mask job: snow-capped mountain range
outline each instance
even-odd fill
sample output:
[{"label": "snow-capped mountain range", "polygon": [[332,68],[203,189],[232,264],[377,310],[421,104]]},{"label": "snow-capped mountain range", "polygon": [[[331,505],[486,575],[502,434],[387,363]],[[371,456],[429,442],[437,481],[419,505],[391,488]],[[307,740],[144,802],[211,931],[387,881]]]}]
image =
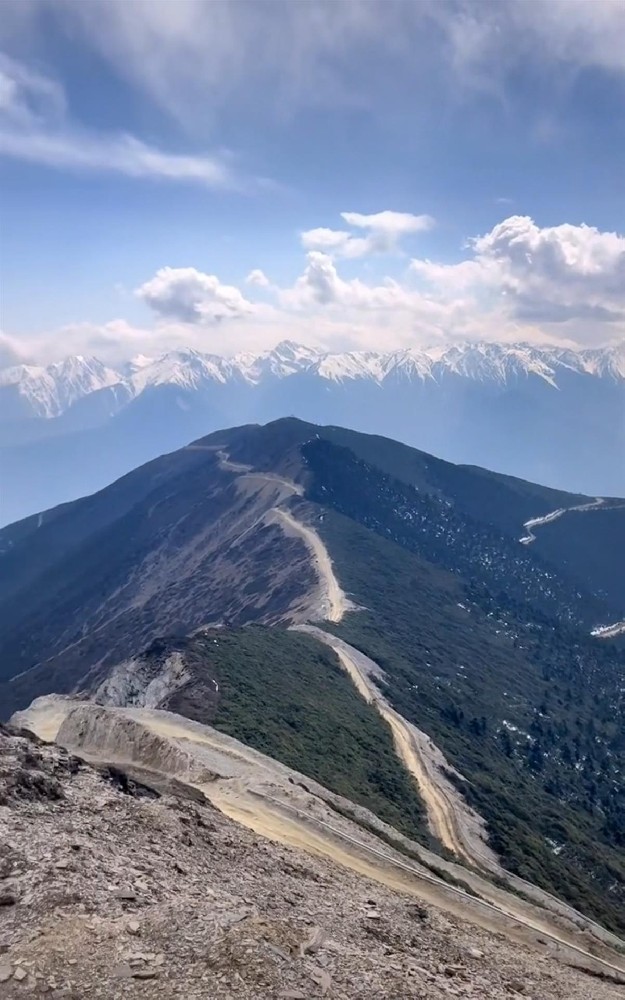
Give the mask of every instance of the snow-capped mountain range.
[{"label": "snow-capped mountain range", "polygon": [[118,410],[149,388],[168,385],[192,392],[208,389],[212,385],[243,384],[251,387],[303,373],[333,383],[364,380],[381,385],[389,380],[439,381],[450,373],[474,381],[505,386],[516,378],[535,376],[557,389],[559,377],[568,372],[620,381],[625,380],[625,344],[609,348],[580,351],[524,344],[512,345],[480,343],[425,350],[410,349],[385,353],[367,351],[328,353],[285,340],[274,349],[258,355],[240,354],[229,358],[188,349],[170,352],[156,358],[140,357],[115,369],[92,357],[74,356],[45,367],[23,364],[0,370],[0,411],[5,421],[27,417],[53,418],[59,416],[81,399],[102,390],[116,388],[117,392],[111,395],[111,406]]},{"label": "snow-capped mountain range", "polygon": [[0,524],[100,489],[141,464],[218,429],[294,416],[318,424],[331,424],[393,438],[450,461],[479,466],[592,497],[625,495],[625,346],[581,351],[528,345],[472,344],[418,351],[326,353],[287,341],[264,353],[226,358],[190,350],[174,351],[157,358],[139,357],[117,368],[92,358],[76,357],[45,367],[22,365],[0,371]]}]

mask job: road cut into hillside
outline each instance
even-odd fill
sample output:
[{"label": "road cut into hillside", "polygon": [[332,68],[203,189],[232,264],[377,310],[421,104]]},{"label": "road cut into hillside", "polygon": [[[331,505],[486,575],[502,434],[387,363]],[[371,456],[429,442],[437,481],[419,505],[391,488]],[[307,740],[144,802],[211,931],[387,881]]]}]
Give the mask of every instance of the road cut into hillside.
[{"label": "road cut into hillside", "polygon": [[321,596],[317,617],[336,623],[340,622],[348,610],[353,609],[353,606],[342,589],[337,578],[327,549],[318,533],[311,526],[298,521],[288,510],[277,507],[267,513],[265,522],[277,521],[288,534],[297,536],[305,543],[311,555],[321,588]]},{"label": "road cut into hillside", "polygon": [[497,857],[488,846],[484,821],[470,808],[446,775],[455,771],[426,735],[393,709],[381,692],[375,681],[384,679],[383,672],[375,662],[344,641],[314,626],[295,626],[315,636],[333,649],[362,697],[374,704],[391,729],[396,752],[416,782],[426,808],[430,829],[440,843],[462,860],[492,872],[500,871]]},{"label": "road cut into hillside", "polygon": [[[515,941],[547,950],[555,959],[625,982],[625,959],[613,945],[619,941],[607,932],[595,934],[591,920],[580,927],[577,914],[562,904],[572,914],[567,918],[488,883],[487,879],[435,856],[382,823],[371,813],[326,790],[313,780],[218,731],[169,712],[154,709],[114,708],[48,695],[11,720],[48,739],[58,725],[57,743],[93,762],[135,769],[141,780],[178,781],[200,790],[225,814],[263,836],[310,854],[323,856],[352,871],[412,897],[421,899],[491,932],[502,934]],[[385,841],[382,834],[395,843],[410,846],[410,858]]]},{"label": "road cut into hillside", "polygon": [[620,509],[625,506],[623,503],[611,500],[601,497],[597,497],[591,502],[566,508],[559,508],[544,515],[529,519],[523,525],[526,533],[519,540],[521,544],[528,545],[532,543],[537,539],[533,529],[546,525],[560,519],[564,515],[575,512],[579,513],[595,511],[604,508],[608,510]]}]

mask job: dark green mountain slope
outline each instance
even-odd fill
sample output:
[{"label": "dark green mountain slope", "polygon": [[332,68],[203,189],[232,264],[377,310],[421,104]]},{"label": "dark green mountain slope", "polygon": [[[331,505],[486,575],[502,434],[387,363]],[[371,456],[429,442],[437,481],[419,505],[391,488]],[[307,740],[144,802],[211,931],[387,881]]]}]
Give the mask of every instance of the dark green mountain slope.
[{"label": "dark green mountain slope", "polygon": [[[319,438],[347,448],[366,463],[424,494],[449,502],[456,513],[474,523],[493,529],[506,536],[517,550],[525,522],[562,508],[567,509],[592,502],[595,498],[559,491],[476,467],[455,465],[392,440],[336,427],[320,427],[290,418],[263,426],[249,426],[211,435],[201,441],[206,443],[227,442],[232,457],[260,468],[279,467],[286,471],[290,462],[298,462],[297,449],[308,441]],[[556,574],[566,576],[569,584],[586,596],[597,595],[609,619],[625,615],[625,559],[619,558],[623,548],[619,543],[625,535],[625,500],[607,498],[605,510],[581,513],[573,512],[539,529],[532,548]]]},{"label": "dark green mountain slope", "polygon": [[339,664],[336,654],[315,638],[298,632],[250,626],[240,629],[203,630],[192,636],[157,640],[139,658],[143,677],[157,674],[167,656],[176,651],[182,654],[189,676],[184,684],[159,706],[218,729],[310,776],[331,790],[366,807],[410,837],[430,842],[425,816],[416,788],[395,754],[391,734],[375,709],[361,698]]},{"label": "dark green mountain slope", "polygon": [[625,814],[621,778],[625,752],[622,721],[624,709],[625,655],[541,616],[524,618],[522,605],[500,603],[484,591],[426,564],[416,556],[343,515],[326,513],[319,527],[346,588],[365,609],[331,629],[375,660],[387,672],[389,699],[400,712],[432,736],[454,766],[469,779],[470,800],[488,821],[493,843],[509,868],[623,932],[625,907]]}]

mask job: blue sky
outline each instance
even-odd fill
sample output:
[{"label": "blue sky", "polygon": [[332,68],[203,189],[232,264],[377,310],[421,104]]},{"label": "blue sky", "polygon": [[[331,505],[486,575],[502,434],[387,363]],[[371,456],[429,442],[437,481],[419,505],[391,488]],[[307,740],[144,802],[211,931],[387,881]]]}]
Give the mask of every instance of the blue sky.
[{"label": "blue sky", "polygon": [[503,2],[356,0],[296,3],[111,0],[5,0],[0,30],[1,334],[5,361],[22,357],[48,361],[74,351],[117,359],[186,345],[219,353],[266,348],[286,336],[336,349],[410,347],[461,339],[534,340],[588,346],[617,342],[625,329],[625,4],[606,0]]}]

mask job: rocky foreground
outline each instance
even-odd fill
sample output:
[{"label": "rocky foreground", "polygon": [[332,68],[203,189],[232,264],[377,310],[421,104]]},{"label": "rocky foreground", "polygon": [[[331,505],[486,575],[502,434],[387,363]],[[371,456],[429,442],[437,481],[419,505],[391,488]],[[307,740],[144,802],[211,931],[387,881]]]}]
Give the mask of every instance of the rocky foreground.
[{"label": "rocky foreground", "polygon": [[510,943],[330,863],[259,838],[222,815],[200,794],[174,782],[152,787],[115,768],[95,769],[55,745],[41,743],[25,733],[0,728],[0,997],[143,998],[310,1000],[314,998],[397,1000],[408,998],[449,998],[600,1000],[622,996],[622,987],[565,967],[545,953]]}]

